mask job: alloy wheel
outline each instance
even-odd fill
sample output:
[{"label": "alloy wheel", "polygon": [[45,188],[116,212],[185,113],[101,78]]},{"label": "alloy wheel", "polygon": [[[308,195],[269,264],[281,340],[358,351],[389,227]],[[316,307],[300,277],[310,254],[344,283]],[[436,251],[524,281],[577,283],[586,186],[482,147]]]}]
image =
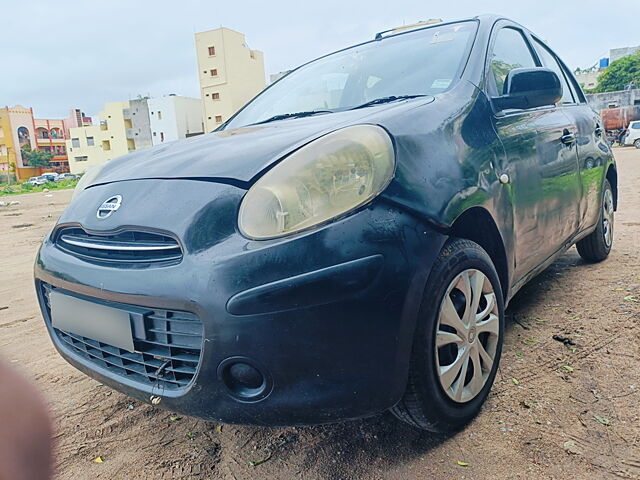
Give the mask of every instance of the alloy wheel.
[{"label": "alloy wheel", "polygon": [[435,338],[435,351],[436,371],[443,389],[454,402],[465,403],[476,397],[484,387],[491,372],[495,358],[500,331],[499,311],[494,290],[490,281],[481,271],[474,269],[467,269],[456,276],[450,284],[441,304]]},{"label": "alloy wheel", "polygon": [[603,229],[604,239],[607,247],[611,247],[613,239],[614,211],[614,206],[613,197],[611,189],[607,188],[604,193],[603,204]]}]

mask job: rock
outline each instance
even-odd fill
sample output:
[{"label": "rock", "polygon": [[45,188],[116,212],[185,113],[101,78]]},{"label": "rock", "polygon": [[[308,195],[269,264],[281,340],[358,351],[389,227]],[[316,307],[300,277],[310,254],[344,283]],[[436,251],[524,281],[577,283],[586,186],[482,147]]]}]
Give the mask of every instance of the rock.
[{"label": "rock", "polygon": [[45,193],[48,193],[50,190],[48,188],[44,188],[42,191]]},{"label": "rock", "polygon": [[8,204],[6,202],[2,201],[0,201],[0,207],[7,206]]},{"label": "rock", "polygon": [[570,454],[577,455],[583,454],[582,453],[582,452],[574,440],[569,440],[565,442],[564,442],[563,446],[566,452]]},{"label": "rock", "polygon": [[22,202],[18,201],[12,201],[7,205],[11,206],[16,205],[18,205]]}]

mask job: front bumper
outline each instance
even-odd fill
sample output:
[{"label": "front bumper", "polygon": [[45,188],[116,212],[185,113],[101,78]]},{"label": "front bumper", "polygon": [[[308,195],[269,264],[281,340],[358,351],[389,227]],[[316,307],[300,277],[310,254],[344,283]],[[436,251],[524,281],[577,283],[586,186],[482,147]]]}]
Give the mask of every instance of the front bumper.
[{"label": "front bumper", "polygon": [[[140,180],[93,187],[82,193],[63,215],[57,225],[80,224],[90,230],[108,230],[128,226],[159,229],[172,233],[183,242],[184,256],[180,264],[157,268],[120,269],[92,264],[59,250],[48,236],[37,255],[35,270],[41,308],[53,343],[64,358],[92,378],[147,403],[152,395],[162,395],[161,407],[190,415],[228,423],[267,425],[316,424],[372,415],[395,405],[404,392],[417,313],[430,267],[447,238],[407,213],[390,206],[380,199],[350,216],[314,230],[278,240],[250,241],[237,232],[235,218],[243,190],[230,185],[188,180]],[[64,344],[51,326],[41,285],[45,284],[95,301],[192,313],[203,323],[203,339],[200,360],[193,381],[178,391],[161,391],[93,363]],[[238,395],[226,382],[222,367],[238,358],[259,369],[265,379],[265,388],[254,397]],[[96,219],[95,210],[107,197],[118,194],[123,196],[122,208],[106,220]],[[180,198],[180,208],[171,203],[171,198]]]}]

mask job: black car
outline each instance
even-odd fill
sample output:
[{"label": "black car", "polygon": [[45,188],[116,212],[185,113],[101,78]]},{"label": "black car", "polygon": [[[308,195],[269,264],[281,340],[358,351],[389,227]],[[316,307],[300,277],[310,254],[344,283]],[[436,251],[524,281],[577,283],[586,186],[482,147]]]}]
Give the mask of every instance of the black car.
[{"label": "black car", "polygon": [[140,400],[180,412],[222,422],[267,425],[315,424],[367,416],[390,409],[401,419],[421,428],[442,431],[459,428],[477,414],[494,381],[503,343],[505,306],[519,289],[573,244],[587,261],[603,261],[611,251],[617,194],[617,169],[597,114],[589,107],[571,72],[545,43],[522,26],[498,16],[482,16],[468,20],[380,34],[375,39],[304,64],[265,90],[213,133],[127,155],[83,176],[75,197],[41,247],[35,265],[36,286],[46,326],[58,351],[74,366],[99,381]]}]

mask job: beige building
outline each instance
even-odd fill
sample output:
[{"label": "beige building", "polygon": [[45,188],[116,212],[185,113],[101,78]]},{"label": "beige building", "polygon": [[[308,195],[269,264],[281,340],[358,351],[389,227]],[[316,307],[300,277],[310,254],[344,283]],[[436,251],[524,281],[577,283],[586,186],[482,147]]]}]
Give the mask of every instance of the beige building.
[{"label": "beige building", "polygon": [[598,78],[604,70],[594,70],[592,71],[580,71],[575,73],[575,77],[578,82],[583,89],[590,90],[596,88],[598,82]]},{"label": "beige building", "polygon": [[220,28],[213,30],[196,33],[195,37],[204,120],[206,133],[217,128],[257,94],[265,88],[265,74],[263,53],[249,48],[243,34],[227,28]]},{"label": "beige building", "polygon": [[147,98],[128,101],[108,103],[103,111],[98,114],[99,120],[98,125],[73,128],[69,130],[69,138],[66,142],[70,171],[77,174],[84,173],[89,167],[100,164],[133,151],[152,146],[149,114]]},{"label": "beige building", "polygon": [[172,94],[157,98],[143,98],[122,102],[108,103],[99,115],[98,125],[70,129],[67,147],[70,170],[74,173],[83,173],[91,166],[103,163],[128,153],[164,143],[174,141],[203,133],[202,108],[200,99],[185,97]]}]

